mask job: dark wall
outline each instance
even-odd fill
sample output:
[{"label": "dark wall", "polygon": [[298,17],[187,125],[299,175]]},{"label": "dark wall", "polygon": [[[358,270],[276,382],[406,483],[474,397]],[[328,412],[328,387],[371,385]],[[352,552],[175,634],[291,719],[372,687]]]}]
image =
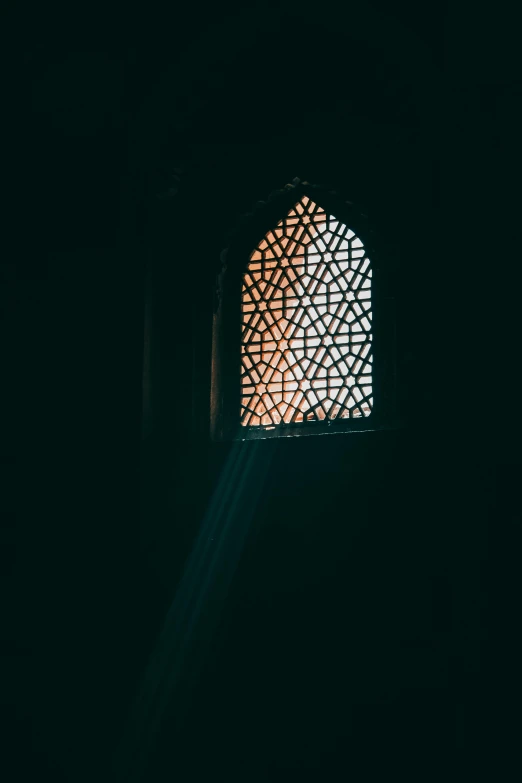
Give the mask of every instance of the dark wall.
[{"label": "dark wall", "polygon": [[[470,37],[465,12],[417,16],[406,2],[385,13],[419,39],[440,74],[424,103],[414,63],[353,38],[349,52],[317,37],[309,51],[273,46],[263,59],[246,50],[209,91],[190,97],[186,121],[155,134],[143,118],[149,97],[169,103],[168,74],[204,31],[211,35],[220,15],[128,10],[118,15],[46,18],[45,34],[27,41],[15,73],[29,99],[15,124],[15,218],[17,271],[7,258],[3,300],[21,414],[7,418],[22,479],[6,492],[5,539],[8,608],[2,634],[8,780],[44,774],[67,781],[116,776],[109,765],[142,672],[204,521],[232,447],[210,444],[206,433],[213,278],[229,227],[257,201],[296,176],[337,185],[364,208],[387,237],[397,283],[401,409],[407,425],[402,431],[260,443],[230,514],[222,572],[217,558],[216,592],[196,579],[191,590],[210,606],[189,639],[193,656],[180,672],[149,774],[154,779],[196,780],[205,772],[219,779],[275,779],[306,775],[378,779],[393,767],[427,779],[435,768],[467,769],[514,758],[513,701],[517,686],[518,542],[517,288],[520,71],[509,53],[509,21],[494,22],[485,59],[479,13]],[[307,54],[317,71],[307,82],[295,80],[291,108],[277,85]],[[325,96],[309,113],[300,111],[316,90]],[[296,40],[310,40],[314,31],[302,18]]]}]

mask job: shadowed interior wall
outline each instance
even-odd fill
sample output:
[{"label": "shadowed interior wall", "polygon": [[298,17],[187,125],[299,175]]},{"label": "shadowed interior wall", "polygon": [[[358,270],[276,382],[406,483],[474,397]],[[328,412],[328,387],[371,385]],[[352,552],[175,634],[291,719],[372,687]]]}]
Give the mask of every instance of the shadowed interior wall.
[{"label": "shadowed interior wall", "polygon": [[21,387],[6,418],[23,472],[3,501],[8,603],[2,635],[7,760],[21,781],[47,773],[66,781],[114,780],[110,765],[138,686],[206,516],[233,447],[208,439],[211,327],[215,277],[227,232],[255,203],[296,176],[339,186],[369,214],[387,238],[396,283],[400,405],[407,425],[402,431],[258,443],[240,486],[229,522],[225,562],[206,601],[184,673],[167,709],[146,780],[257,779],[383,775],[412,768],[416,778],[429,779],[433,759],[448,770],[516,768],[515,697],[518,687],[519,506],[518,319],[520,72],[512,56],[510,25],[496,8],[494,24],[471,15],[482,36],[471,36],[462,4],[428,25],[404,3],[392,10],[371,2],[359,4],[343,27],[341,14],[331,14],[336,46],[318,18],[257,9],[172,12],[91,13],[79,24],[65,10],[56,20],[48,7],[14,62],[27,109],[8,119],[16,132],[12,202],[20,268],[7,253],[1,294],[10,325],[6,387]]}]

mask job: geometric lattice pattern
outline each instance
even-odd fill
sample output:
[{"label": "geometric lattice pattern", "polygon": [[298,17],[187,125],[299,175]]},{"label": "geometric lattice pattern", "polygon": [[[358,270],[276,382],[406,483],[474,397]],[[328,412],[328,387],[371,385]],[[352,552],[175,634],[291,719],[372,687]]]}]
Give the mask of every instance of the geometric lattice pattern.
[{"label": "geometric lattice pattern", "polygon": [[372,394],[371,267],[362,243],[350,229],[305,196],[293,208],[264,238],[253,253],[243,277],[242,298],[242,319],[241,424],[246,427],[269,428],[298,423],[363,417],[371,414],[373,402]]}]

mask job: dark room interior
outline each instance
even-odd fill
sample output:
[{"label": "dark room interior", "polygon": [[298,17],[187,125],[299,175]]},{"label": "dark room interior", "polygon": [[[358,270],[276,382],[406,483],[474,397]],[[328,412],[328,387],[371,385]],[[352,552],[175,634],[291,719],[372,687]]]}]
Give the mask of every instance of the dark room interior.
[{"label": "dark room interior", "polygon": [[[75,4],[30,9],[10,72],[19,107],[6,122],[13,133],[9,221],[17,240],[1,261],[6,367],[4,388],[17,390],[6,407],[2,543],[5,606],[1,631],[4,780],[127,783],[275,783],[280,781],[511,780],[519,776],[520,634],[520,385],[518,373],[522,69],[514,8],[464,4],[364,1],[224,3],[208,6],[174,3],[98,7]],[[240,303],[230,292],[231,258],[245,259],[294,202],[294,193],[313,193],[366,227],[375,252],[376,403],[366,426],[284,430],[251,438],[236,421],[240,346],[217,329],[219,311],[235,325]],[[213,400],[219,392],[233,427],[215,428]],[[386,396],[389,414],[377,416]]]}]

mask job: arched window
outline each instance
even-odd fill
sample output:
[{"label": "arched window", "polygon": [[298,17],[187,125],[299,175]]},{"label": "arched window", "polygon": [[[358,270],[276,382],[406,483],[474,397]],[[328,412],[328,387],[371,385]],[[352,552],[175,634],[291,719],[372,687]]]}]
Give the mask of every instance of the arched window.
[{"label": "arched window", "polygon": [[304,195],[273,230],[269,231],[252,254],[243,278],[242,296],[241,393],[241,424],[245,427],[273,427],[310,421],[329,421],[370,416],[373,404],[372,385],[371,265],[362,242],[349,227]]},{"label": "arched window", "polygon": [[389,311],[383,320],[382,297],[376,296],[374,253],[368,228],[352,206],[333,193],[296,180],[248,218],[229,248],[222,276],[214,326],[213,412],[215,435],[243,439],[381,428],[389,423],[391,382],[392,343],[383,337],[383,327],[388,336],[394,332]]}]

